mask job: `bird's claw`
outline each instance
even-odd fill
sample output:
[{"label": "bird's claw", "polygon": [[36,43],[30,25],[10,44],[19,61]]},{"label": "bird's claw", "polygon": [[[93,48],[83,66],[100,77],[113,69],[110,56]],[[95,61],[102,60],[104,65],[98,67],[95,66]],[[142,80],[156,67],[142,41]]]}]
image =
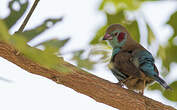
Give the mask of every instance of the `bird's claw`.
[{"label": "bird's claw", "polygon": [[121,86],[122,88],[124,85],[120,80],[117,84]]}]

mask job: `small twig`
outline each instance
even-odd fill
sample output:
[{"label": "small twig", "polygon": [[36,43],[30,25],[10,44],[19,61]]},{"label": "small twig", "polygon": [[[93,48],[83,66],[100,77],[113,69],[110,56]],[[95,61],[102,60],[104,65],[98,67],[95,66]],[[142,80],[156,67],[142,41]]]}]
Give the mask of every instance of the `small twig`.
[{"label": "small twig", "polygon": [[40,0],[35,0],[35,2],[34,2],[32,7],[25,19],[19,29],[16,33],[21,32],[23,32],[24,29],[29,20],[35,9]]}]

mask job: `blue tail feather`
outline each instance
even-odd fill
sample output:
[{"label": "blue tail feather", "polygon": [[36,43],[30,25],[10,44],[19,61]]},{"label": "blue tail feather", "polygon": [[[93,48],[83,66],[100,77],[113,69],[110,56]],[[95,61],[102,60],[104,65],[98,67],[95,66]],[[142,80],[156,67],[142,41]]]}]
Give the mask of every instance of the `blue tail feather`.
[{"label": "blue tail feather", "polygon": [[156,75],[154,77],[157,82],[158,82],[166,89],[172,90],[173,89],[169,86],[168,85],[163,79]]}]

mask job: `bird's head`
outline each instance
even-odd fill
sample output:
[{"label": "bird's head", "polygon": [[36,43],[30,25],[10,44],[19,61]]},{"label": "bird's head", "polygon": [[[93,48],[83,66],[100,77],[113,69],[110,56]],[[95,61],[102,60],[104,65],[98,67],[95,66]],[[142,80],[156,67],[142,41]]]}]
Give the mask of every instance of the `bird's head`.
[{"label": "bird's head", "polygon": [[118,48],[122,47],[125,43],[127,39],[128,35],[128,32],[127,31],[122,25],[118,24],[114,24],[108,27],[104,36],[103,40],[108,40],[108,41],[111,45],[113,48],[119,47]]}]

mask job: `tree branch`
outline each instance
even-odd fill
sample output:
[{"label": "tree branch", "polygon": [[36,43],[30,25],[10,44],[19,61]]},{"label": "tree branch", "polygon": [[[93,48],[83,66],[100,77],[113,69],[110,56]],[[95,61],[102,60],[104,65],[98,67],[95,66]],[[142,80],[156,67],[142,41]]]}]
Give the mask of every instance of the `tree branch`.
[{"label": "tree branch", "polygon": [[0,42],[0,56],[17,65],[27,71],[34,74],[38,74],[39,75],[50,79],[56,82],[57,83],[62,84],[66,86],[75,90],[76,91],[86,95],[94,99],[98,102],[100,102],[122,110],[175,110],[175,109],[171,107],[158,102],[144,96],[142,96],[132,91],[124,89],[119,86],[108,81],[100,78],[94,75],[88,73],[64,61],[60,61],[59,63],[63,65],[65,67],[72,70],[71,72],[67,74],[63,74],[63,73],[59,71],[53,70],[43,67],[24,56],[22,53],[19,54],[14,47],[6,43],[2,42]]}]

